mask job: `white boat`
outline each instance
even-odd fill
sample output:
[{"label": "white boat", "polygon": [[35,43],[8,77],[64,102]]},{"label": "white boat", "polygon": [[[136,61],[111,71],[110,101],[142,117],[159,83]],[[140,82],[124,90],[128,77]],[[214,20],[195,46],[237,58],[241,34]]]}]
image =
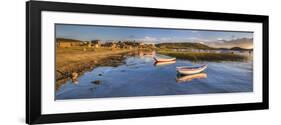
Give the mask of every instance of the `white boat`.
[{"label": "white boat", "polygon": [[154,57],[154,60],[157,62],[164,62],[175,61],[177,59],[175,58],[160,58]]},{"label": "white boat", "polygon": [[200,66],[190,66],[176,67],[178,73],[179,72],[181,74],[187,75],[199,73],[203,71],[207,68],[207,65],[202,65]]},{"label": "white boat", "polygon": [[153,64],[156,66],[167,65],[176,63],[176,61],[172,61],[160,62],[157,61]]},{"label": "white boat", "polygon": [[187,75],[181,76],[176,79],[176,82],[179,83],[183,82],[192,81],[194,79],[202,79],[207,78],[207,74],[205,73],[196,73],[198,74]]}]

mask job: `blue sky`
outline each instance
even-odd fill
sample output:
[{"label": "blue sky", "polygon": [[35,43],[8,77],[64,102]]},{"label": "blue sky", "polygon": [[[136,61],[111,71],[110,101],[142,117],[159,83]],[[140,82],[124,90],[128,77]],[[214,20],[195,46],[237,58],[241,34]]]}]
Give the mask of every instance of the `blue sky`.
[{"label": "blue sky", "polygon": [[193,30],[181,29],[183,30],[175,29],[144,28],[128,27],[119,27],[101,26],[79,25],[72,25],[56,24],[56,38],[68,38],[82,40],[93,40],[97,39],[105,41],[110,40],[130,40],[143,41],[159,43],[160,42],[211,42],[221,40],[228,40],[240,38],[252,38],[254,33],[244,32],[235,32],[215,31]]}]

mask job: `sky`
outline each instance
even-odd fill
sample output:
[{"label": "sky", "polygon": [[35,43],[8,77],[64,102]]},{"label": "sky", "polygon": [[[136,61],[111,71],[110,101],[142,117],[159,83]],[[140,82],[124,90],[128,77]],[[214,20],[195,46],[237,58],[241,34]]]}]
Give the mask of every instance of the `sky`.
[{"label": "sky", "polygon": [[105,26],[83,25],[74,25],[56,24],[56,38],[67,38],[81,40],[96,40],[96,39],[104,41],[113,40],[132,40],[148,42],[156,43],[169,42],[211,42],[225,40],[229,40],[241,38],[253,38],[253,33],[247,32],[241,32],[219,31],[198,30],[182,29],[169,29],[151,28],[129,27],[123,27]]}]

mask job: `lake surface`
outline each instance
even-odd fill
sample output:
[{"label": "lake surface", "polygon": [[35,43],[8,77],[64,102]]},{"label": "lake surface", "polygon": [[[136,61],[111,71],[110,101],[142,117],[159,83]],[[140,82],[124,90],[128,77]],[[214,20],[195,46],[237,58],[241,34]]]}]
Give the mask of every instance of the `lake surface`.
[{"label": "lake surface", "polygon": [[[86,72],[78,78],[78,83],[73,83],[70,79],[55,92],[55,100],[68,99],[79,99],[94,98],[117,97],[147,96],[173,95],[194,94],[222,93],[245,92],[253,92],[253,65],[252,61],[240,62],[193,62],[186,60],[182,60],[178,59],[174,62],[170,64],[156,64],[151,55],[140,54],[135,56],[129,56],[124,60],[124,64],[114,67],[98,67],[93,69],[92,71]],[[209,67],[202,73],[191,76],[185,76],[179,75],[176,71],[176,66],[184,66],[201,65],[206,63]],[[157,54],[157,56],[165,56],[161,55]]]}]

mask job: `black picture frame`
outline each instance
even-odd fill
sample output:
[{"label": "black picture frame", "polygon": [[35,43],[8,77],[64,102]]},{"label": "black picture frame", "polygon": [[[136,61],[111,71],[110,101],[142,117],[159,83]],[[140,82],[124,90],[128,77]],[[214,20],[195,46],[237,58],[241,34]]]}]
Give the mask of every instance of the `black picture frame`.
[{"label": "black picture frame", "polygon": [[[30,124],[51,123],[80,121],[97,120],[145,117],[157,116],[178,115],[188,114],[207,113],[219,112],[240,111],[248,110],[269,109],[269,90],[268,86],[269,82],[268,78],[269,64],[268,52],[269,48],[269,20],[268,16],[260,15],[234,14],[226,13],[206,12],[192,11],[174,10],[162,9],[146,8],[128,7],[112,6],[69,3],[56,2],[28,1],[26,4],[26,123]],[[148,109],[127,110],[113,111],[92,112],[80,113],[54,114],[43,115],[41,112],[41,38],[41,11],[77,12],[82,13],[96,13],[103,14],[128,15],[154,17],[167,17],[172,18],[195,19],[230,21],[253,22],[262,23],[262,36],[263,52],[262,56],[263,62],[263,80],[262,91],[263,95],[262,102],[258,103],[224,104],[226,105],[207,105],[203,106],[181,107],[158,108]]]}]

